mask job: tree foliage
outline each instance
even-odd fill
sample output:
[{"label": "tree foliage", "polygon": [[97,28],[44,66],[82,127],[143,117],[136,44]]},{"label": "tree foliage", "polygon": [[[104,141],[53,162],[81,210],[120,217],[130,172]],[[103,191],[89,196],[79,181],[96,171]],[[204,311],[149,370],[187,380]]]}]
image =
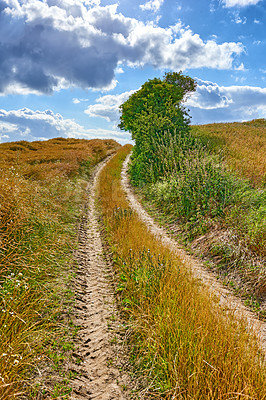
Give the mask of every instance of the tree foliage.
[{"label": "tree foliage", "polygon": [[169,132],[173,135],[180,134],[182,135],[188,132],[190,119],[186,110],[183,105],[187,95],[196,90],[196,84],[193,79],[180,73],[174,72],[165,74],[163,79],[155,78],[144,83],[140,89],[129,97],[127,101],[120,106],[121,114],[119,128],[131,132],[132,138],[135,142],[132,159],[131,175],[133,180],[136,184],[144,183],[154,181],[159,177],[159,170],[155,174],[153,166],[156,161],[157,142],[164,136],[165,131]]}]

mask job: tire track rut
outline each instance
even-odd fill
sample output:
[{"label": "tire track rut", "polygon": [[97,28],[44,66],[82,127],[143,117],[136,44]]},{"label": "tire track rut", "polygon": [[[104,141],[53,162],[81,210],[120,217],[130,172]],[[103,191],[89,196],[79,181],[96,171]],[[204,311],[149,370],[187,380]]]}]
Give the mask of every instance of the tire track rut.
[{"label": "tire track rut", "polygon": [[98,220],[98,215],[95,204],[96,197],[95,193],[99,174],[108,160],[106,160],[97,166],[87,187],[88,201],[79,229],[79,246],[77,254],[78,270],[75,284],[76,290],[75,323],[81,327],[78,333],[75,355],[77,362],[80,358],[80,365],[72,365],[70,369],[79,374],[72,382],[72,391],[71,400],[124,400],[128,398],[121,388],[128,378],[120,372],[117,359],[120,359],[120,368],[123,356],[119,353],[123,351],[121,345],[111,343],[117,341],[117,336],[121,335],[123,328],[118,318],[112,284],[112,267],[107,261],[104,255],[103,246],[101,238],[101,231]]}]

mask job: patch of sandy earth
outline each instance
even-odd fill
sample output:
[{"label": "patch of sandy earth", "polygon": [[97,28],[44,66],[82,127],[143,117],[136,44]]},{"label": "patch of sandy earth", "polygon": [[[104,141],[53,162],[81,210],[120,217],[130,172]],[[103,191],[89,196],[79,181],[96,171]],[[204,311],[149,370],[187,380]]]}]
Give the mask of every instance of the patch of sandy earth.
[{"label": "patch of sandy earth", "polygon": [[106,161],[97,166],[88,186],[88,201],[84,215],[80,225],[78,255],[77,253],[78,269],[75,286],[76,290],[75,323],[81,327],[78,333],[76,350],[74,356],[81,361],[80,365],[71,365],[69,369],[75,371],[79,374],[72,382],[72,391],[71,400],[95,399],[100,400],[127,400],[127,395],[123,392],[122,387],[127,378],[121,374],[117,359],[121,361],[124,357],[118,352],[123,351],[120,345],[114,344],[122,330],[117,313],[112,284],[112,267],[108,263],[104,254],[95,201],[96,196],[95,192],[99,174],[106,162]]},{"label": "patch of sandy earth", "polygon": [[124,163],[121,176],[122,186],[126,194],[131,207],[138,215],[140,219],[144,222],[150,231],[179,258],[183,265],[190,268],[193,275],[204,283],[212,294],[218,297],[220,306],[226,310],[230,310],[238,318],[243,318],[247,321],[247,326],[255,332],[258,337],[262,348],[266,353],[266,323],[257,319],[254,314],[247,309],[239,298],[235,297],[229,289],[224,287],[217,279],[218,279],[214,273],[207,271],[203,264],[197,259],[186,252],[174,239],[170,237],[166,230],[159,226],[149,214],[144,209],[136,197],[133,189],[130,184],[127,172],[130,156],[129,154]]}]

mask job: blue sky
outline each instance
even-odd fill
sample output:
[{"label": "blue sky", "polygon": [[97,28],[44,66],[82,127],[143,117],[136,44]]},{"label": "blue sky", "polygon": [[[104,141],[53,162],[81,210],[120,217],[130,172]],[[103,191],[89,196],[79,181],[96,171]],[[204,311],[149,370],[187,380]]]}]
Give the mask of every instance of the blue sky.
[{"label": "blue sky", "polygon": [[194,124],[240,121],[266,117],[266,0],[123,0],[117,1],[95,0],[0,0],[0,142],[23,140],[42,140],[54,137],[99,138],[114,138],[123,144],[130,141],[130,135],[118,129],[119,116],[118,107],[147,80],[156,77],[162,77],[167,71],[180,71],[196,79],[198,84],[197,91],[186,101]]}]

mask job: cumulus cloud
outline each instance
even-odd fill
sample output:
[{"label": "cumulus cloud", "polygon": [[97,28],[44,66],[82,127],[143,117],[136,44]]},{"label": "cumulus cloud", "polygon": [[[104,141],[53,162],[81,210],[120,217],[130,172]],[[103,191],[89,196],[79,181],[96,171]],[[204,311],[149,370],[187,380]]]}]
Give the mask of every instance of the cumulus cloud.
[{"label": "cumulus cloud", "polygon": [[56,137],[83,138],[87,139],[98,138],[113,138],[121,143],[127,142],[131,141],[129,135],[118,130],[96,129],[87,129],[74,121],[70,119],[65,119],[59,114],[54,114],[51,110],[39,111],[34,111],[24,107],[23,109],[7,111],[2,109],[0,112],[0,137],[1,141],[13,141],[26,140],[30,141],[37,140],[42,140]]},{"label": "cumulus cloud", "polygon": [[129,96],[135,92],[135,90],[130,90],[132,91],[127,91],[117,95],[106,95],[101,97],[96,100],[97,104],[90,105],[85,111],[85,113],[92,117],[100,117],[105,119],[109,122],[113,122],[118,125],[119,119],[119,106],[125,102],[129,97]]},{"label": "cumulus cloud", "polygon": [[266,117],[266,88],[247,86],[220,86],[216,83],[205,81],[198,79],[197,91],[190,97],[186,104],[189,108],[193,123],[225,122],[246,120]]},{"label": "cumulus cloud", "polygon": [[154,12],[160,11],[159,10],[164,2],[164,0],[151,0],[149,1],[148,1],[142,5],[140,5],[140,8],[143,10],[150,10]]},{"label": "cumulus cloud", "polygon": [[223,0],[224,5],[229,8],[234,7],[243,7],[251,5],[255,5],[261,1],[262,0]]},{"label": "cumulus cloud", "polygon": [[[117,11],[118,5],[100,6],[100,1],[80,0],[0,0],[0,93],[39,93],[50,94],[54,91],[70,87],[109,89],[116,85],[115,74],[122,71],[120,66],[127,65],[134,67],[148,65],[161,69],[180,70],[205,67],[219,69],[231,69],[236,56],[245,51],[241,43],[229,42],[218,44],[213,40],[203,41],[201,37],[179,23],[168,28],[162,28],[151,22],[145,23],[132,18],[126,17]],[[156,5],[156,0],[149,3]]]}]

